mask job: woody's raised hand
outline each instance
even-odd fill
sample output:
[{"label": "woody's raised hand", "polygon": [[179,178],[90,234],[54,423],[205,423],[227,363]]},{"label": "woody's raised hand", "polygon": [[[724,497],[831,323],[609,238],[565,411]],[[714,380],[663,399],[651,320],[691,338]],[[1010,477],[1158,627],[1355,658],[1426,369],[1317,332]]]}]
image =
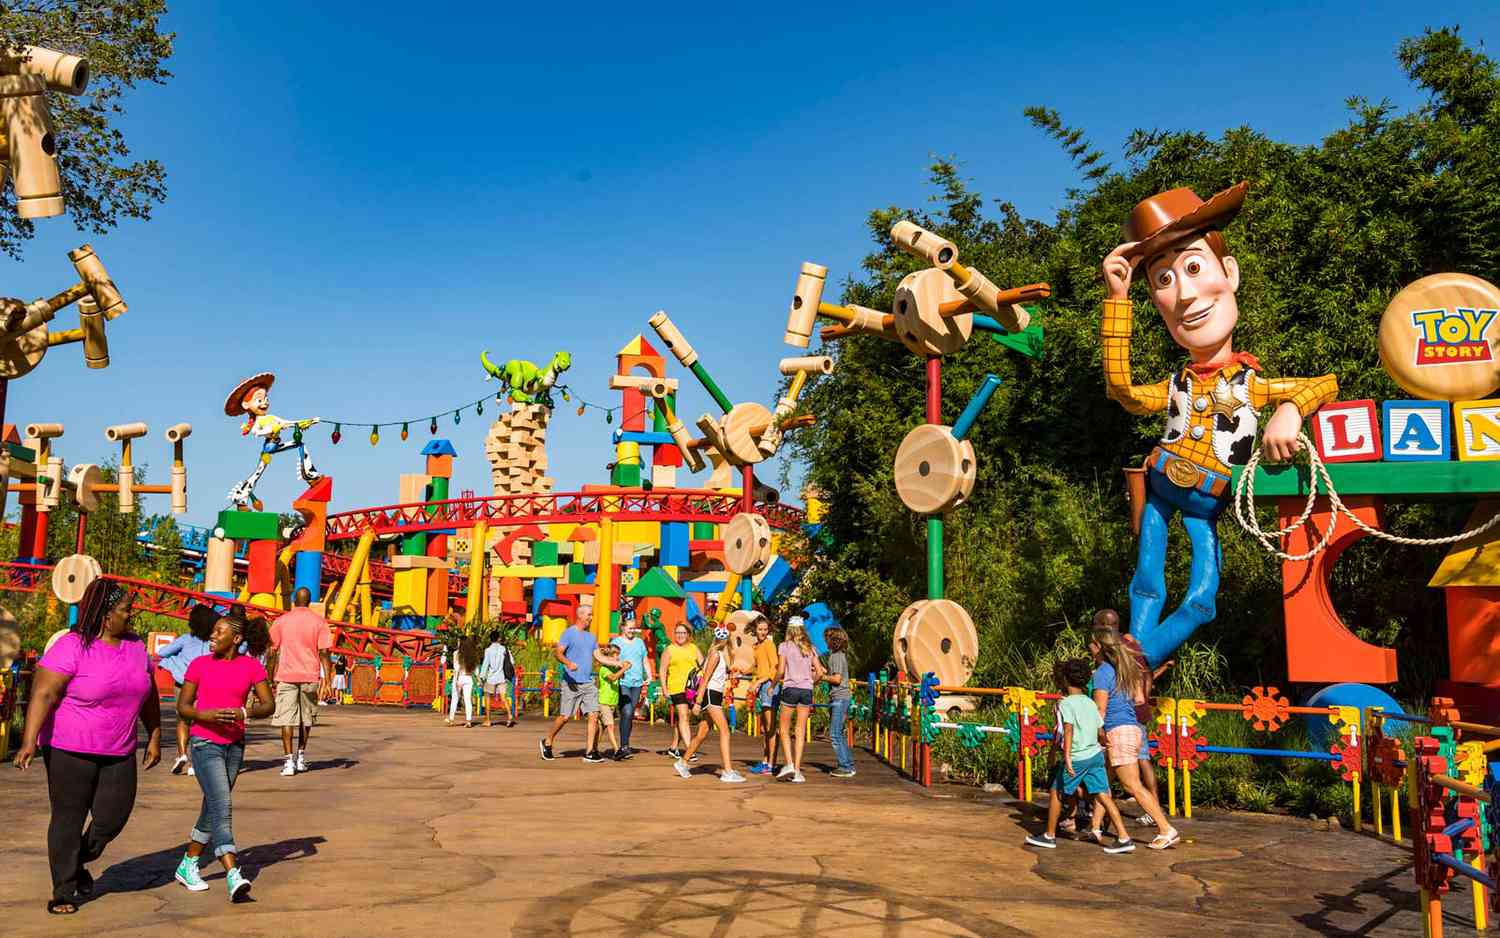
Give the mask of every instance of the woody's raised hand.
[{"label": "woody's raised hand", "polygon": [[1108,296],[1112,299],[1122,299],[1128,296],[1128,292],[1134,268],[1140,261],[1140,257],[1128,258],[1123,256],[1140,242],[1128,242],[1118,246],[1103,260],[1102,267]]}]

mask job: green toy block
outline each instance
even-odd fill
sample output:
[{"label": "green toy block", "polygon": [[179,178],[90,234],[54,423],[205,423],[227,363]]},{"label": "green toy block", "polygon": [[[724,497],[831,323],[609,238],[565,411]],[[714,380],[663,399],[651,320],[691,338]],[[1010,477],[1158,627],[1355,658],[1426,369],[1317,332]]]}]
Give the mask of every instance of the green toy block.
[{"label": "green toy block", "polygon": [[686,595],[681,586],[675,581],[660,567],[652,567],[646,571],[628,591],[627,595],[632,598],[683,599]]},{"label": "green toy block", "polygon": [[25,462],[35,463],[36,458],[36,454],[34,450],[17,443],[5,443],[6,452],[12,457]]},{"label": "green toy block", "polygon": [[[1431,500],[1489,495],[1500,491],[1500,461],[1434,461],[1430,462],[1394,462],[1324,463],[1339,495],[1381,495],[1400,496],[1409,500]],[[1307,496],[1311,476],[1309,466],[1299,463],[1257,467],[1255,478],[1255,496],[1258,501],[1283,497]],[[1243,467],[1233,467],[1231,491],[1235,490],[1243,471]],[[1326,494],[1320,477],[1318,481],[1320,494]]]},{"label": "green toy block", "polygon": [[716,539],[717,533],[715,524],[711,522],[693,522],[692,527],[692,539],[700,541],[712,540]]},{"label": "green toy block", "polygon": [[280,540],[280,517],[276,513],[268,512],[240,511],[229,509],[219,512],[216,524],[216,532],[229,539],[250,541],[261,540]]},{"label": "green toy block", "polygon": [[641,486],[641,465],[634,464],[617,463],[611,473],[611,484],[622,487],[632,488]]},{"label": "green toy block", "polygon": [[587,584],[588,580],[588,575],[586,565],[582,563],[571,563],[567,565],[567,582],[574,585],[581,584]]},{"label": "green toy block", "polygon": [[399,545],[399,553],[404,556],[425,556],[427,551],[427,543],[428,537],[426,533],[409,535],[402,538]]},{"label": "green toy block", "polygon": [[558,564],[559,560],[558,554],[559,544],[553,541],[532,541],[531,546],[531,558],[530,563],[534,566],[549,566]]}]

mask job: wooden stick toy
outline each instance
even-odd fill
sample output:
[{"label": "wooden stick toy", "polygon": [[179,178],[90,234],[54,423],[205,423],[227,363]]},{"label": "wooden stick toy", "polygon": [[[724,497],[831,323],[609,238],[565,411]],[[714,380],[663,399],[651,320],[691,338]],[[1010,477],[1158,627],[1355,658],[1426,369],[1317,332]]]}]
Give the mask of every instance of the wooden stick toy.
[{"label": "wooden stick toy", "polygon": [[46,91],[56,91],[76,96],[85,92],[89,78],[89,68],[86,59],[39,47],[24,47],[15,55],[0,56],[0,129],[3,133],[3,144],[0,148],[0,184],[8,168],[15,193],[17,214],[23,218],[50,217],[62,214],[65,208],[60,177],[55,155],[57,146],[46,100]]},{"label": "wooden stick toy", "polygon": [[[35,368],[50,347],[77,342],[83,342],[86,366],[97,369],[107,367],[110,362],[104,324],[129,310],[98,256],[88,244],[71,251],[68,255],[79,276],[79,281],[61,292],[25,303],[13,298],[0,299],[0,378],[15,378],[25,375]],[[62,308],[75,303],[79,305],[80,327],[49,334],[47,325]]]}]

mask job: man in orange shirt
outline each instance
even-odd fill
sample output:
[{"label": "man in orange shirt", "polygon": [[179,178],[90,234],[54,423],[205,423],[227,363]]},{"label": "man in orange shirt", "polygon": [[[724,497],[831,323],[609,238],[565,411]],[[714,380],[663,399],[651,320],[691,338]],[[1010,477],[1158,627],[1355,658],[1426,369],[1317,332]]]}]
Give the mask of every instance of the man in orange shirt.
[{"label": "man in orange shirt", "polygon": [[[1240,183],[1203,201],[1188,188],[1171,189],[1138,203],[1125,227],[1126,239],[1102,263],[1107,290],[1101,325],[1106,393],[1134,415],[1168,411],[1166,430],[1146,462],[1147,497],[1139,534],[1137,567],[1130,589],[1130,630],[1154,669],[1200,626],[1215,619],[1220,557],[1216,523],[1228,502],[1231,466],[1247,464],[1254,447],[1261,409],[1277,406],[1260,437],[1264,453],[1272,462],[1290,459],[1298,449],[1303,420],[1338,393],[1334,374],[1311,378],[1264,378],[1256,358],[1233,347],[1233,332],[1239,317],[1236,295],[1241,273],[1219,230],[1240,211],[1249,184]],[[1191,361],[1177,373],[1153,384],[1133,384],[1129,359],[1132,317],[1129,287],[1136,273],[1143,274],[1150,297],[1173,340],[1187,352]],[[1190,541],[1192,556],[1188,591],[1181,606],[1163,619],[1168,521],[1179,511]]]},{"label": "man in orange shirt", "polygon": [[[305,750],[311,731],[317,720],[318,702],[329,694],[334,670],[331,658],[332,633],[325,619],[309,608],[312,599],[306,587],[297,589],[293,598],[294,608],[276,619],[271,628],[272,649],[268,656],[267,669],[276,681],[274,726],[280,727],[286,760],[281,776],[290,776],[306,771]],[[293,727],[298,729],[298,746],[293,754]]]}]

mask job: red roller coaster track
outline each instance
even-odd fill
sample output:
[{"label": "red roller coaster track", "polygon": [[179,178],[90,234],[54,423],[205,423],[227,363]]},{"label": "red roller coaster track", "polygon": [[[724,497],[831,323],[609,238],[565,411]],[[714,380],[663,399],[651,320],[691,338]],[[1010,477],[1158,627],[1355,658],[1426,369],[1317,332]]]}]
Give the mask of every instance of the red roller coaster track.
[{"label": "red roller coaster track", "polygon": [[[353,539],[370,529],[378,535],[419,533],[425,531],[472,527],[478,520],[494,526],[540,523],[594,522],[605,516],[620,521],[693,522],[725,523],[741,510],[739,496],[704,490],[662,490],[636,493],[560,493],[490,496],[359,509],[327,516],[327,540]],[[803,510],[783,504],[759,503],[756,508],[774,528],[797,529],[804,522]]]},{"label": "red roller coaster track", "polygon": [[[339,653],[358,659],[410,657],[413,661],[424,661],[439,656],[441,647],[430,632],[393,630],[334,622],[334,649]],[[221,597],[137,579],[106,574],[104,578],[127,586],[135,595],[135,609],[186,620],[192,606],[206,604],[224,608],[234,605],[272,621],[285,611],[246,603],[236,603]],[[49,586],[52,566],[0,562],[0,591],[36,592]]]}]

